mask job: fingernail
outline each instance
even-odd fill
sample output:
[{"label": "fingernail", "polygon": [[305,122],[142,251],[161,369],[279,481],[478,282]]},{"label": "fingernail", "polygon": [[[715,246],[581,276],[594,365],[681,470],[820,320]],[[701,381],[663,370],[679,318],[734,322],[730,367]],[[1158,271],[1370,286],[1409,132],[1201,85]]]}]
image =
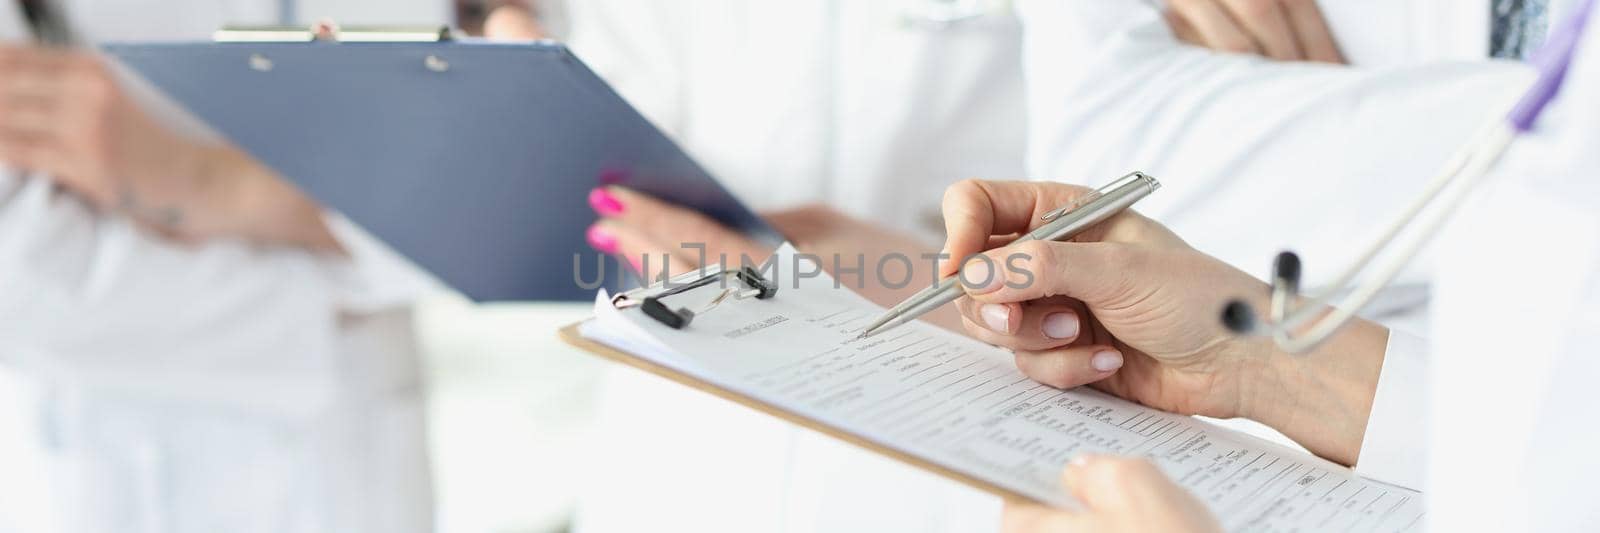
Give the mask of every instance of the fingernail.
[{"label": "fingernail", "polygon": [[1070,459],[1069,466],[1076,467],[1082,467],[1087,465],[1092,460],[1092,456],[1089,454],[1079,454]]},{"label": "fingernail", "polygon": [[1044,335],[1053,339],[1073,339],[1078,335],[1080,328],[1078,316],[1074,313],[1068,312],[1047,314],[1042,321],[1041,328]]},{"label": "fingernail", "polygon": [[622,204],[617,198],[604,188],[596,188],[591,191],[588,200],[591,207],[594,211],[603,217],[613,217],[619,215],[623,212],[624,208]]},{"label": "fingernail", "polygon": [[618,249],[618,243],[616,237],[599,225],[589,227],[586,235],[588,243],[591,247],[601,252],[609,254],[615,254]]},{"label": "fingernail", "polygon": [[1010,309],[1008,306],[999,304],[985,304],[980,307],[980,313],[988,328],[995,332],[1005,334],[1009,333],[1009,319]]},{"label": "fingernail", "polygon": [[1095,353],[1091,360],[1091,365],[1096,371],[1107,372],[1115,370],[1119,368],[1123,365],[1123,358],[1121,354],[1115,351],[1106,350]]},{"label": "fingernail", "polygon": [[1004,282],[994,270],[990,260],[984,257],[979,257],[967,262],[960,272],[960,282],[966,286],[968,294],[986,294],[997,290]]}]

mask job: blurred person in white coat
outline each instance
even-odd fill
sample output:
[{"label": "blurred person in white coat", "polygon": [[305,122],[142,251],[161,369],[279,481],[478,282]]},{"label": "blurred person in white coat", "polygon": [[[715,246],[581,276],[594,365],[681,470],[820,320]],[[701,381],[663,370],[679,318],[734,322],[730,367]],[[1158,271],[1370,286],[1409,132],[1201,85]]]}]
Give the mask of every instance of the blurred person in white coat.
[{"label": "blurred person in white coat", "polygon": [[[0,475],[6,494],[28,494],[27,499],[0,501],[0,530],[171,532],[250,531],[428,531],[433,525],[419,380],[409,313],[410,301],[433,284],[348,224],[320,209],[247,155],[226,145],[134,76],[90,52],[32,47],[19,1],[0,5],[0,87],[0,164],[0,280],[0,363],[25,385],[31,432],[5,435],[39,451],[36,477]],[[446,23],[449,6],[441,2],[337,2],[322,6],[266,0],[28,2],[48,10],[81,40],[205,39],[222,24],[294,22],[287,5],[310,17],[329,14],[382,22]]]}]

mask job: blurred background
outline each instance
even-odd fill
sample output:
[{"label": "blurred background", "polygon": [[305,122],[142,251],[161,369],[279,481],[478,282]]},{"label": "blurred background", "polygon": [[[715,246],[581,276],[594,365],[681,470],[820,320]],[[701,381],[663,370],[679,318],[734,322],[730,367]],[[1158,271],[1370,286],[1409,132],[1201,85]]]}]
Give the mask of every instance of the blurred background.
[{"label": "blurred background", "polygon": [[[608,365],[557,340],[553,325],[573,323],[589,314],[589,303],[547,303],[474,305],[453,294],[441,292],[417,306],[414,317],[426,391],[428,438],[439,532],[550,532],[566,530],[588,459],[585,437],[593,418],[593,393]],[[46,471],[46,445],[37,437],[45,432],[35,384],[4,364],[0,367],[0,485],[0,532],[54,531],[51,497],[59,478]],[[454,0],[453,12],[439,13],[414,2],[395,3],[382,0],[285,1],[297,18],[345,20],[369,24],[411,24],[453,16],[454,25],[473,35],[481,34],[484,17],[500,4],[529,5],[515,0]],[[114,17],[91,28],[98,34],[137,40],[152,31],[141,26],[116,24]],[[138,11],[137,5],[114,2],[89,3],[96,9]],[[562,28],[559,8],[540,11],[549,28]],[[175,31],[205,38],[212,22],[200,20],[191,29]],[[240,22],[276,23],[271,17]],[[220,0],[220,10],[239,10]]]}]

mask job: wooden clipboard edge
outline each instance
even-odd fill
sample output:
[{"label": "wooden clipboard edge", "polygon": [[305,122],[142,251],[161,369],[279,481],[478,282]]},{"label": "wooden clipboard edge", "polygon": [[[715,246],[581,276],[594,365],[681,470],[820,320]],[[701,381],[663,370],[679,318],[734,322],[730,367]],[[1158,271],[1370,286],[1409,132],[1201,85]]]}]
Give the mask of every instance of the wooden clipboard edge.
[{"label": "wooden clipboard edge", "polygon": [[580,327],[586,320],[563,327],[559,331],[560,338],[568,344],[602,358],[648,372],[700,391],[846,442],[856,446],[894,459],[900,462],[961,483],[970,487],[1013,501],[1049,504],[1006,488],[864,438],[749,396],[722,388],[682,372],[585,337],[580,333]]}]

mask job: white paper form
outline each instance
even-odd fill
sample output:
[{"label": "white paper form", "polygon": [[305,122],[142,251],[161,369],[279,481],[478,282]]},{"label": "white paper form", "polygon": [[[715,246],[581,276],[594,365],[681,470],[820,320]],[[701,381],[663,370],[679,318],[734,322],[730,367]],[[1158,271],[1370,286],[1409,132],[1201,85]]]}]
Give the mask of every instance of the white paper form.
[{"label": "white paper form", "polygon": [[[671,330],[635,309],[618,311],[603,302],[582,333],[601,342],[633,348],[660,347],[637,355],[719,386],[1039,500],[1070,507],[1058,475],[1071,456],[1087,452],[1145,456],[1204,501],[1230,531],[1401,531],[1421,528],[1421,498],[1418,492],[1361,479],[1348,469],[1301,452],[1187,417],[1153,410],[1086,388],[1064,391],[1033,382],[1017,371],[1008,352],[924,323],[909,324],[868,339],[855,340],[857,333],[882,310],[824,276],[796,280],[781,256],[776,299],[729,301],[697,316],[686,330]],[[666,299],[671,306],[697,307],[721,290],[716,285]]]}]

